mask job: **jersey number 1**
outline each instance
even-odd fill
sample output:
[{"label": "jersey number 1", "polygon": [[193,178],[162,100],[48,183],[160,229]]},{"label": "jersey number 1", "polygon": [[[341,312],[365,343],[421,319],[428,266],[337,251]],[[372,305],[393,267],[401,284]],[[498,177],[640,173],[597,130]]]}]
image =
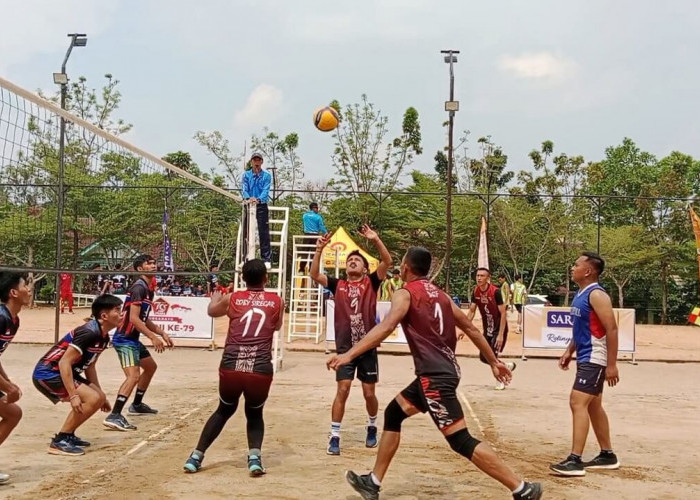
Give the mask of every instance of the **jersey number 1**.
[{"label": "jersey number 1", "polygon": [[444,327],[443,311],[439,303],[436,303],[435,306],[434,318],[438,318],[439,320],[439,335],[443,335]]}]

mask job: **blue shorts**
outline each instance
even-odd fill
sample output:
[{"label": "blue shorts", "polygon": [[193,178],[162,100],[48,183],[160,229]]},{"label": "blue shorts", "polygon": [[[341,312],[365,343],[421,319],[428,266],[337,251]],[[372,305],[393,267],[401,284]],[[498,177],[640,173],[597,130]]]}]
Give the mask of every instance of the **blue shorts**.
[{"label": "blue shorts", "polygon": [[116,352],[117,352],[122,368],[136,366],[140,366],[140,361],[151,356],[150,352],[148,350],[139,340],[134,343],[126,343],[117,345],[113,345]]}]

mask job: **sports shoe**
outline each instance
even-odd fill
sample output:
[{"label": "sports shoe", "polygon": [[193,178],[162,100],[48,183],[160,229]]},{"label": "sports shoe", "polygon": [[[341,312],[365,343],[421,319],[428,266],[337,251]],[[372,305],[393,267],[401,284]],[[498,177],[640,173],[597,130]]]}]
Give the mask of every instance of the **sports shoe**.
[{"label": "sports shoe", "polygon": [[128,412],[130,414],[140,415],[151,414],[157,414],[158,410],[152,408],[145,403],[141,403],[137,404],[132,403],[129,407]]},{"label": "sports shoe", "polygon": [[83,449],[73,444],[72,440],[69,438],[64,438],[59,441],[58,442],[55,436],[51,441],[48,453],[56,455],[64,455],[75,456],[82,455],[85,453]]},{"label": "sports shoe", "polygon": [[506,387],[504,383],[500,382],[499,384],[494,387],[494,390],[502,391],[505,390]]},{"label": "sports shoe", "polygon": [[91,443],[80,438],[74,434],[70,436],[70,440],[73,445],[79,447],[87,447],[91,446]]},{"label": "sports shoe", "polygon": [[519,493],[513,495],[514,500],[537,500],[541,498],[543,491],[542,487],[540,483],[535,483],[525,482],[523,490]]},{"label": "sports shoe", "polygon": [[121,431],[126,431],[137,430],[137,427],[129,423],[123,415],[119,414],[115,414],[111,413],[104,419],[103,423],[106,427]]},{"label": "sports shoe", "polygon": [[584,476],[586,473],[583,462],[579,459],[574,458],[571,455],[561,462],[556,464],[551,464],[549,468],[553,471],[560,475],[567,476]]},{"label": "sports shoe", "polygon": [[264,264],[266,268],[266,270],[271,270],[272,266],[271,262],[267,261],[266,260]]},{"label": "sports shoe", "polygon": [[619,461],[614,453],[601,453],[590,461],[584,463],[583,465],[585,469],[601,469],[614,470],[619,469],[620,465]]},{"label": "sports shoe", "polygon": [[376,447],[378,443],[377,436],[377,426],[367,426],[366,444],[365,442],[367,448],[372,448]]},{"label": "sports shoe", "polygon": [[201,468],[202,464],[203,456],[200,456],[194,452],[192,452],[183,467],[183,470],[188,473],[194,473],[198,472]]},{"label": "sports shoe", "polygon": [[330,455],[340,455],[340,447],[339,445],[340,437],[336,436],[332,436],[330,439],[327,450],[327,454]]},{"label": "sports shoe", "polygon": [[2,473],[0,473],[0,484],[6,484],[8,483],[10,479],[10,475]]},{"label": "sports shoe", "polygon": [[379,500],[379,495],[380,487],[373,483],[370,474],[362,475],[358,475],[352,471],[345,471],[345,477],[347,481],[352,487],[353,489],[361,495],[364,500]]},{"label": "sports shoe", "polygon": [[251,477],[257,477],[261,476],[267,472],[262,465],[261,461],[261,457],[254,455],[249,455],[248,458],[248,467],[249,473]]},{"label": "sports shoe", "polygon": [[514,362],[509,362],[505,363],[508,369],[512,372],[514,372],[517,366],[518,365]]}]

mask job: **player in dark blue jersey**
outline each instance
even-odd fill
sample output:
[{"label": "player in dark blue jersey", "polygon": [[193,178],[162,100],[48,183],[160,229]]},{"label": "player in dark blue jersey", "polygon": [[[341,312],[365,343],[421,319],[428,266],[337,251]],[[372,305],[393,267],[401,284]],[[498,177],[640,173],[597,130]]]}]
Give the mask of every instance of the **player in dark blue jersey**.
[{"label": "player in dark blue jersey", "polygon": [[113,336],[112,342],[118,354],[126,379],[120,388],[112,411],[103,422],[105,426],[121,431],[136,430],[136,426],[129,423],[121,413],[125,404],[135,387],[137,389],[133,403],[129,408],[129,413],[138,415],[158,413],[143,402],[143,397],[157,368],[156,364],[147,348],[139,340],[141,333],[150,339],[156,352],[163,352],[166,347],[173,348],[173,342],[166,333],[149,319],[154,293],[151,287],[151,276],[156,269],[156,261],[149,255],[141,255],[134,260],[133,269],[143,273],[129,288],[123,309],[124,313],[121,322]]},{"label": "player in dark blue jersey", "polygon": [[120,323],[122,300],[112,295],[105,294],[97,297],[92,304],[92,318],[83,325],[76,328],[67,334],[42,357],[35,367],[32,378],[35,387],[53,403],[70,402],[71,410],[60,430],[51,441],[48,452],[52,454],[65,455],[83,455],[84,449],[91,444],[74,435],[77,428],[100,409],[106,412],[112,410],[99,383],[95,363],[100,355],[109,345],[109,332]]},{"label": "player in dark blue jersey", "polygon": [[[19,319],[18,315],[24,305],[29,305],[31,298],[31,291],[23,274],[0,271],[0,357],[13,339],[19,327]],[[0,363],[0,444],[2,444],[19,422],[22,416],[21,408],[16,403],[20,398],[22,393],[19,387],[11,381]],[[8,483],[9,479],[8,474],[0,473],[0,484]]]}]

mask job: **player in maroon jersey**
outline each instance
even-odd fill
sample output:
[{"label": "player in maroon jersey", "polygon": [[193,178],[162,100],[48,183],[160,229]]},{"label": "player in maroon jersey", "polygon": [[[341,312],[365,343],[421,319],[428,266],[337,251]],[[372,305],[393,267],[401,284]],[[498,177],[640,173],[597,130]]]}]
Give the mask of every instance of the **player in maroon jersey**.
[{"label": "player in maroon jersey", "polygon": [[460,371],[454,354],[457,340],[456,326],[477,346],[490,365],[495,379],[508,384],[512,373],[494,354],[482,335],[447,295],[427,279],[431,264],[431,254],[423,247],[410,247],[402,259],[401,276],[406,284],[393,295],[391,309],[385,318],[347,352],[333,356],[327,363],[327,367],[338,370],[368,350],[378,346],[401,322],[415,365],[416,379],[387,405],[384,416],[384,427],[374,468],[370,473],[362,476],[348,470],[345,477],[351,485],[365,499],[378,499],[381,482],[399,446],[402,421],[415,414],[428,412],[452,449],[472,461],[478,468],[510,489],[515,499],[537,499],[542,496],[541,484],[525,482],[511,471],[488,444],[478,441],[469,434],[456,393],[460,378]]},{"label": "player in maroon jersey", "polygon": [[[336,352],[344,353],[365,336],[368,331],[376,324],[376,312],[377,292],[392,262],[391,256],[376,232],[365,225],[361,229],[361,235],[373,241],[380,254],[381,260],[376,271],[369,274],[369,264],[363,255],[357,250],[349,253],[346,259],[346,279],[336,279],[320,273],[320,262],[323,249],[330,239],[328,234],[318,239],[316,250],[311,266],[310,275],[313,280],[334,293],[335,309],[334,325],[335,331]],[[327,450],[328,455],[340,455],[340,429],[346,403],[355,373],[361,382],[368,415],[368,421],[365,445],[371,448],[377,446],[377,431],[376,422],[378,410],[378,401],[375,394],[375,386],[378,379],[378,363],[376,349],[372,349],[336,372],[337,389],[332,408],[331,433]]]},{"label": "player in maroon jersey", "polygon": [[198,472],[207,449],[219,435],[226,423],[235,412],[241,395],[244,396],[249,451],[248,456],[248,467],[251,476],[259,476],[265,473],[261,460],[261,449],[264,433],[263,408],[268,396],[273,377],[273,369],[271,352],[275,332],[281,328],[283,322],[284,306],[282,299],[276,294],[264,290],[267,279],[267,270],[264,262],[257,258],[245,263],[242,268],[243,279],[246,283],[246,290],[223,295],[218,290],[213,292],[207,313],[212,317],[229,316],[229,329],[219,371],[219,406],[206,423],[202,432],[197,446],[185,463],[184,470],[191,473]]},{"label": "player in maroon jersey", "polygon": [[[498,287],[490,282],[491,274],[489,269],[481,267],[476,270],[477,285],[473,292],[470,306],[467,315],[468,319],[473,320],[477,307],[479,308],[483,327],[483,335],[496,357],[504,350],[507,339],[508,330],[506,305]],[[513,372],[516,367],[516,363],[507,361],[506,366]],[[505,390],[505,384],[500,383],[494,388],[498,390]],[[479,357],[483,363],[489,363],[482,353]]]}]

